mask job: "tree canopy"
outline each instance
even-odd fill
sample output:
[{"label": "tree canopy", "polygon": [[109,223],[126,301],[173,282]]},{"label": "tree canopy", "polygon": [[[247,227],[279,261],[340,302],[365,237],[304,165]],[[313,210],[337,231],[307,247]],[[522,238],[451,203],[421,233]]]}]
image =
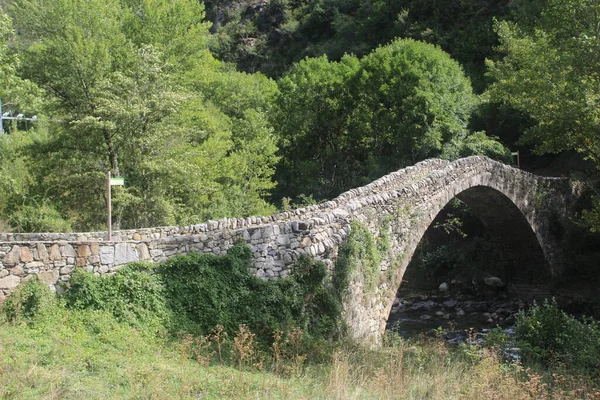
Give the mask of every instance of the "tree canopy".
[{"label": "tree canopy", "polygon": [[402,38],[380,47],[361,59],[347,54],[337,63],[324,57],[302,60],[279,82],[280,90],[274,124],[282,138],[281,147],[282,162],[277,175],[281,191],[294,197],[302,193],[314,195],[318,198],[328,198],[352,187],[364,184],[384,174],[426,158],[439,155],[443,144],[466,131],[470,115],[477,101],[470,84],[459,64],[434,45]]}]

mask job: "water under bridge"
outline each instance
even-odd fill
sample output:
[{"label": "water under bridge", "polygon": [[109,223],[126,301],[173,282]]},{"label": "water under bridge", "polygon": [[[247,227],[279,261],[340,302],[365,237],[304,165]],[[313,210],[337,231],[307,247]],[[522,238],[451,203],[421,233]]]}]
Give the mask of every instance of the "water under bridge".
[{"label": "water under bridge", "polygon": [[387,241],[375,275],[375,284],[367,285],[360,265],[352,272],[349,290],[344,303],[344,317],[354,337],[378,342],[383,331],[397,290],[418,243],[436,216],[450,200],[456,197],[466,203],[483,224],[503,254],[509,291],[523,285],[547,291],[565,269],[557,226],[568,217],[573,191],[570,181],[563,178],[540,177],[480,156],[473,156],[452,162],[436,159],[427,160],[385,176],[365,186],[350,190],[325,203],[264,217],[230,218],[182,227],[163,227],[116,231],[111,242],[106,240],[107,232],[69,233],[0,233],[0,300],[28,276],[37,275],[51,286],[60,281],[66,281],[77,266],[100,274],[112,272],[127,263],[140,260],[159,262],[172,256],[196,251],[223,254],[238,240],[244,240],[254,253],[254,262],[250,271],[260,277],[273,278],[288,276],[299,255],[307,254],[326,263],[332,270],[340,247],[357,223],[366,227],[375,241]]}]

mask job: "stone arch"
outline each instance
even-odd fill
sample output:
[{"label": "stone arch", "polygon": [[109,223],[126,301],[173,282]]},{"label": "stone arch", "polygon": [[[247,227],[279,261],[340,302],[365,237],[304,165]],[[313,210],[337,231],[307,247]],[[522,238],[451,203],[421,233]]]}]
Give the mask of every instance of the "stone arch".
[{"label": "stone arch", "polygon": [[[507,266],[509,289],[512,293],[532,289],[539,297],[548,295],[558,266],[561,262],[556,240],[549,233],[548,226],[551,222],[547,211],[551,208],[564,207],[564,197],[551,192],[567,190],[559,181],[535,176],[486,159],[482,160],[472,158],[450,164],[446,167],[432,172],[410,186],[406,186],[396,194],[390,191],[390,196],[395,198],[382,203],[377,199],[363,201],[373,205],[365,206],[355,218],[363,222],[378,219],[368,227],[375,237],[381,235],[382,221],[393,216],[394,220],[391,225],[392,249],[386,262],[390,266],[396,263],[392,278],[388,280],[383,279],[376,293],[354,293],[355,298],[347,306],[352,310],[348,321],[355,337],[373,340],[377,344],[384,330],[396,294],[408,265],[421,239],[437,215],[452,198],[457,197],[469,205],[499,246],[504,255]],[[369,304],[359,304],[356,298],[368,299]],[[559,200],[556,205],[544,200],[545,195],[550,201]],[[382,277],[387,272],[382,264]],[[411,212],[398,212],[399,208]]]}]

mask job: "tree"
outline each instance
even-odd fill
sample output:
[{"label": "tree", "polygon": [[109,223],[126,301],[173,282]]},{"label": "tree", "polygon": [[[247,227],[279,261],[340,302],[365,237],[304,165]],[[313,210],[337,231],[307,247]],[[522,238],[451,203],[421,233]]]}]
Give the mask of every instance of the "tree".
[{"label": "tree", "polygon": [[[36,171],[48,196],[58,202],[68,211],[76,229],[104,229],[105,173],[109,168],[114,176],[126,176],[126,186],[114,190],[114,216],[117,226],[137,227],[198,222],[207,218],[238,216],[272,211],[263,198],[271,187],[275,147],[271,140],[272,130],[264,115],[275,84],[265,78],[236,75],[212,58],[207,48],[208,27],[203,21],[203,6],[195,0],[92,1],[74,0],[16,0],[12,10],[20,35],[17,45],[24,60],[22,73],[45,90],[49,112],[56,119],[64,122],[51,125],[52,136],[46,143],[31,150],[42,160]],[[254,89],[266,91],[248,97],[243,106],[234,107],[236,97],[243,97]],[[205,82],[222,82],[223,93],[211,92]]]},{"label": "tree", "polygon": [[338,62],[329,62],[326,57],[302,60],[279,83],[281,93],[278,99],[278,110],[273,121],[282,137],[281,152],[284,161],[278,170],[277,179],[281,184],[283,192],[296,196],[301,193],[314,195],[319,199],[331,197],[354,186],[359,186],[394,170],[440,154],[443,143],[464,133],[476,100],[469,82],[458,63],[437,47],[412,40],[398,40],[377,49],[360,60],[354,56],[345,56]]},{"label": "tree", "polygon": [[600,6],[597,1],[577,0],[547,0],[542,3],[541,11],[537,17],[528,16],[524,23],[497,22],[496,27],[501,43],[500,50],[506,53],[506,57],[498,62],[488,61],[489,74],[494,80],[487,93],[490,99],[506,103],[530,115],[536,124],[525,132],[521,141],[534,144],[537,153],[557,153],[568,150],[576,150],[600,166],[600,34],[598,22],[600,18]]},{"label": "tree", "polygon": [[[514,9],[516,23],[497,22],[496,27],[501,43],[500,49],[507,55],[499,62],[488,61],[489,75],[496,80],[490,87],[487,94],[491,100],[503,102],[529,115],[534,122],[533,126],[525,131],[521,142],[533,144],[538,154],[551,153],[555,154],[569,150],[575,150],[600,167],[600,2],[596,0],[542,0],[530,3],[523,1],[516,2]],[[595,231],[599,230],[600,202],[595,199],[591,210],[583,212],[584,221]]]}]

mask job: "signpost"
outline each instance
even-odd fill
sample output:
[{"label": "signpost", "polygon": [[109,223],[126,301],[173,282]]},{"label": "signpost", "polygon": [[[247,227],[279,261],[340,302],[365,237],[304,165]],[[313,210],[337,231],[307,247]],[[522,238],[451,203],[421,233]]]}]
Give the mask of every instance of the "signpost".
[{"label": "signpost", "polygon": [[516,152],[511,152],[512,157],[513,156],[516,156],[517,164],[517,166],[520,170],[520,152],[518,151]]},{"label": "signpost", "polygon": [[124,178],[111,178],[111,172],[109,169],[107,172],[107,215],[108,237],[108,241],[112,241],[112,217],[111,196],[111,186],[124,186]]}]

